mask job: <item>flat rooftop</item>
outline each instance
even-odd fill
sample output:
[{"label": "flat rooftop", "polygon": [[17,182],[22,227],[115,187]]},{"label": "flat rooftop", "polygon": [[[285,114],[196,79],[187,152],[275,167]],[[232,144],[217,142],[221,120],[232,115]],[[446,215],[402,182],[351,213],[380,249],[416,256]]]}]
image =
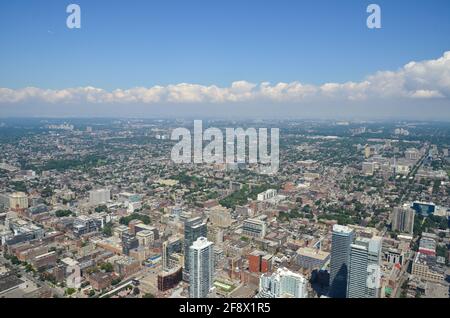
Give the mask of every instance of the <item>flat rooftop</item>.
[{"label": "flat rooftop", "polygon": [[296,252],[298,256],[299,255],[308,257],[322,260],[326,260],[329,257],[330,253],[314,248],[304,247],[300,248]]},{"label": "flat rooftop", "polygon": [[0,277],[0,293],[1,293],[12,288],[21,284],[25,282],[24,281],[20,279],[15,275],[11,273],[8,273],[8,274],[1,276]]}]

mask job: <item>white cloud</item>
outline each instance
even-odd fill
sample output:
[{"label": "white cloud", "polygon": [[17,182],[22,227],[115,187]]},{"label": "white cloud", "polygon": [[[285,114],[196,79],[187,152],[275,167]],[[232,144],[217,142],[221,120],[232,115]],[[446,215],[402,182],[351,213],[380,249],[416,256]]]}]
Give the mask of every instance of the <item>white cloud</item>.
[{"label": "white cloud", "polygon": [[416,98],[444,98],[444,97],[439,91],[433,90],[417,90],[411,94],[411,97]]},{"label": "white cloud", "polygon": [[250,102],[283,102],[292,103],[311,100],[320,101],[334,100],[339,99],[353,101],[358,101],[377,98],[385,99],[396,98],[414,99],[437,98],[450,98],[450,51],[437,59],[418,62],[411,62],[396,71],[381,71],[369,76],[361,82],[331,83],[326,83],[321,86],[305,84],[298,82],[272,84],[268,82],[257,84],[244,81],[233,82],[229,87],[223,87],[184,83],[165,86],[139,87],[128,89],[118,89],[111,91],[93,87],[83,87],[54,90],[29,87],[14,90],[6,88],[0,88],[0,104],[7,104],[38,101],[48,103],[90,103],[94,104],[135,103],[147,104],[164,103],[182,104],[187,103],[217,103]]}]

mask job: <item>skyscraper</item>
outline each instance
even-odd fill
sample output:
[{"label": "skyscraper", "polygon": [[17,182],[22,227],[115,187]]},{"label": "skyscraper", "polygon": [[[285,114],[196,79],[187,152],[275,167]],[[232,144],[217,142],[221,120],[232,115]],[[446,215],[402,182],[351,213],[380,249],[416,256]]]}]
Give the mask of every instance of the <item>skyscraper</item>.
[{"label": "skyscraper", "polygon": [[391,222],[392,230],[401,232],[411,234],[413,233],[414,221],[415,212],[412,208],[406,207],[396,207],[393,211],[391,219]]},{"label": "skyscraper", "polygon": [[201,217],[195,217],[185,221],[184,234],[184,265],[183,276],[184,280],[188,281],[189,275],[189,249],[192,244],[196,240],[201,237],[207,237],[207,228],[206,224]]},{"label": "skyscraper", "polygon": [[214,264],[214,258],[213,243],[209,241],[204,237],[200,237],[189,247],[189,257],[190,271],[189,280],[190,284],[189,291],[190,298],[206,298],[213,284]]},{"label": "skyscraper", "polygon": [[382,241],[380,237],[375,237],[371,239],[367,238],[358,238],[351,246],[350,258],[348,275],[347,298],[378,298],[380,294],[380,273],[381,251]]},{"label": "skyscraper", "polygon": [[367,270],[368,274],[367,281],[366,298],[376,298],[380,297],[381,287],[381,268],[382,242],[382,237],[373,237],[370,241],[368,247],[368,266]]},{"label": "skyscraper", "polygon": [[354,231],[346,226],[334,225],[332,235],[332,242],[330,266],[330,296],[334,298],[345,298],[347,293],[347,286],[348,268],[350,253],[350,248],[353,241]]}]

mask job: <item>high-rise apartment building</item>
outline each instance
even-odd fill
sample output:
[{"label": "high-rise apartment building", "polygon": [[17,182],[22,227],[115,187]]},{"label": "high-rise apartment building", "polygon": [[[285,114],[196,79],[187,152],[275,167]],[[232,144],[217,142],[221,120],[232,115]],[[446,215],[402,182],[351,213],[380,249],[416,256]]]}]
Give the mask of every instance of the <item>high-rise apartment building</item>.
[{"label": "high-rise apartment building", "polygon": [[380,274],[381,254],[382,241],[381,237],[376,237],[372,238],[358,238],[351,246],[348,275],[347,298],[378,298],[380,295],[380,284],[381,278]]},{"label": "high-rise apartment building", "polygon": [[190,298],[203,298],[207,297],[213,285],[214,265],[214,258],[213,243],[209,241],[204,237],[200,237],[189,247],[189,261],[190,269],[189,280],[190,284],[189,291]]},{"label": "high-rise apartment building", "polygon": [[398,231],[404,233],[412,234],[413,233],[414,221],[415,212],[412,208],[406,207],[395,207],[392,214],[391,218],[391,222],[392,230],[394,231]]}]

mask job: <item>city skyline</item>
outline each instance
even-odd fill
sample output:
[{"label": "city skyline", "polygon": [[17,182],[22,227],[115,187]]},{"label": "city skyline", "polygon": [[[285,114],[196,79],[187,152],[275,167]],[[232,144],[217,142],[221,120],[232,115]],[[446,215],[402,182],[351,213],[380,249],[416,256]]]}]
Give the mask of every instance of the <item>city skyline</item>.
[{"label": "city skyline", "polygon": [[[316,121],[252,121],[238,124],[272,127],[280,126],[280,165],[276,172],[259,162],[175,163],[170,155],[177,141],[171,139],[172,132],[184,124],[192,128],[188,120],[122,120],[93,118],[72,120],[19,119],[2,121],[0,130],[0,218],[0,297],[13,298],[43,297],[96,298],[200,298],[206,299],[251,298],[448,298],[449,256],[450,185],[449,126],[442,123]],[[218,130],[237,124],[233,121],[207,121],[204,128]]]}]

